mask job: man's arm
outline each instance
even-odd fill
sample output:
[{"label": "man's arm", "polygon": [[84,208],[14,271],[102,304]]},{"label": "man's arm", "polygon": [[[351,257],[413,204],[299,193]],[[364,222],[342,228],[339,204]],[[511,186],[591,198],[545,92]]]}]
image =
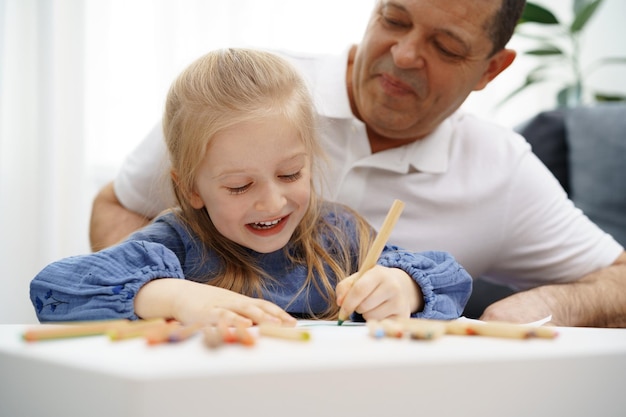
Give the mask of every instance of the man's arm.
[{"label": "man's arm", "polygon": [[94,200],[92,207],[90,223],[90,243],[92,251],[97,251],[117,243],[134,231],[144,226],[149,223],[150,219],[142,215],[131,211],[122,206],[114,192],[113,183],[109,183],[102,188]]},{"label": "man's arm", "polygon": [[623,252],[612,265],[587,275],[574,283],[546,285],[514,294],[489,306],[481,316],[481,320],[491,321],[532,322],[552,314],[551,324],[560,326],[597,327],[626,327],[626,252]]}]

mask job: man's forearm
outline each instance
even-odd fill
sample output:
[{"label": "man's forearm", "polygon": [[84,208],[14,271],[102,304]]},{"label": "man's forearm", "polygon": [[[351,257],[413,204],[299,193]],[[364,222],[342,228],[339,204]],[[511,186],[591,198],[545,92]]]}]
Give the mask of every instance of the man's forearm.
[{"label": "man's forearm", "polygon": [[587,327],[626,327],[626,264],[616,264],[586,276],[574,283],[549,286],[538,288],[553,302],[553,323],[557,325]]},{"label": "man's forearm", "polygon": [[552,324],[559,326],[598,327],[626,327],[626,252],[622,254],[614,264],[590,274],[573,283],[547,285],[514,294],[489,306],[481,316],[481,320],[492,321],[507,321],[521,323],[529,323],[543,318],[552,314]]},{"label": "man's forearm", "polygon": [[92,251],[97,251],[117,243],[134,231],[146,225],[151,220],[143,216],[131,211],[122,206],[115,194],[112,183],[105,186],[94,199],[90,222],[90,243]]}]

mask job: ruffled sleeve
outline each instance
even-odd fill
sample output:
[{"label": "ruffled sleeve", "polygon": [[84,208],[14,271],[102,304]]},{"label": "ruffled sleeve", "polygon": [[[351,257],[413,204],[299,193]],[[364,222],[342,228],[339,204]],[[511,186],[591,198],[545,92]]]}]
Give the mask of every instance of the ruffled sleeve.
[{"label": "ruffled sleeve", "polygon": [[53,321],[97,320],[112,319],[137,319],[134,309],[134,299],[139,289],[149,281],[159,278],[185,278],[178,258],[171,250],[159,243],[140,241],[128,241],[96,253],[66,258],[48,265],[30,283],[30,297],[40,322]]},{"label": "ruffled sleeve", "polygon": [[413,317],[445,320],[458,318],[462,313],[471,293],[472,287],[472,278],[458,262],[449,254],[445,252],[431,251],[415,253],[403,250],[393,246],[386,246],[377,263],[386,267],[402,269],[413,278],[420,287],[424,297],[424,305],[423,310],[412,315]]}]

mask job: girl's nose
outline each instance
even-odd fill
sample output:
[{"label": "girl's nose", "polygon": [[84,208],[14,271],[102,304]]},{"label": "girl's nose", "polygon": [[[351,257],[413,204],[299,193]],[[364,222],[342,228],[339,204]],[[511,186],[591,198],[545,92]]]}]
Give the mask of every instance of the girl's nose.
[{"label": "girl's nose", "polygon": [[259,191],[259,196],[255,204],[255,210],[270,213],[279,213],[285,205],[287,200],[280,186],[276,184],[268,184]]}]

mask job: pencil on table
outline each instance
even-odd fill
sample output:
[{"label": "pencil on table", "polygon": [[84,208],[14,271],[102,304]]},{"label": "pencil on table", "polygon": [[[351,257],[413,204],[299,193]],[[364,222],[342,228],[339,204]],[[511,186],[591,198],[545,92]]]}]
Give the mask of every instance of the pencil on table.
[{"label": "pencil on table", "polygon": [[[401,214],[405,204],[400,200],[394,200],[394,201],[378,233],[366,255],[364,260],[361,265],[353,282],[353,284],[367,271],[375,266],[394,227]],[[339,314],[338,325],[340,325],[349,317],[352,312],[345,312],[341,307]]]},{"label": "pencil on table", "polygon": [[219,330],[216,326],[209,326],[202,329],[203,337],[203,341],[205,345],[210,348],[216,348],[222,345],[224,341],[223,337]]},{"label": "pencil on table", "polygon": [[140,320],[131,322],[127,325],[114,327],[110,329],[106,332],[110,339],[114,341],[124,340],[126,339],[145,336],[148,332],[167,327],[167,323],[165,319],[161,318],[156,318],[154,319]]},{"label": "pencil on table", "polygon": [[255,344],[255,340],[251,333],[250,333],[246,327],[240,326],[236,326],[235,329],[235,333],[238,340],[241,344],[248,346],[252,346]]},{"label": "pencil on table", "polygon": [[420,319],[407,319],[402,321],[402,323],[406,333],[408,333],[409,337],[413,339],[428,340],[432,340],[437,339],[444,335],[447,331],[447,323],[443,321]]},{"label": "pencil on table", "polygon": [[309,332],[307,330],[290,327],[284,327],[276,325],[262,324],[259,327],[259,334],[265,336],[278,338],[297,341],[309,341],[311,337]]},{"label": "pencil on table", "polygon": [[182,323],[175,321],[170,321],[162,326],[158,326],[153,328],[148,329],[142,334],[146,341],[150,345],[154,345],[168,342],[171,333],[176,331],[178,329],[182,328]]},{"label": "pencil on table", "polygon": [[23,334],[23,339],[30,342],[35,341],[51,340],[55,339],[101,335],[105,334],[115,328],[129,325],[130,320],[110,320],[86,322],[64,323],[53,324],[35,328],[27,329]]},{"label": "pencil on table", "polygon": [[204,325],[197,323],[186,325],[172,330],[168,335],[168,341],[174,343],[183,341],[188,339],[198,332]]},{"label": "pencil on table", "polygon": [[457,335],[472,335],[522,339],[534,337],[551,339],[557,337],[558,333],[553,329],[543,326],[530,326],[510,323],[498,322],[478,322],[460,321],[450,321],[446,326],[446,333]]}]

